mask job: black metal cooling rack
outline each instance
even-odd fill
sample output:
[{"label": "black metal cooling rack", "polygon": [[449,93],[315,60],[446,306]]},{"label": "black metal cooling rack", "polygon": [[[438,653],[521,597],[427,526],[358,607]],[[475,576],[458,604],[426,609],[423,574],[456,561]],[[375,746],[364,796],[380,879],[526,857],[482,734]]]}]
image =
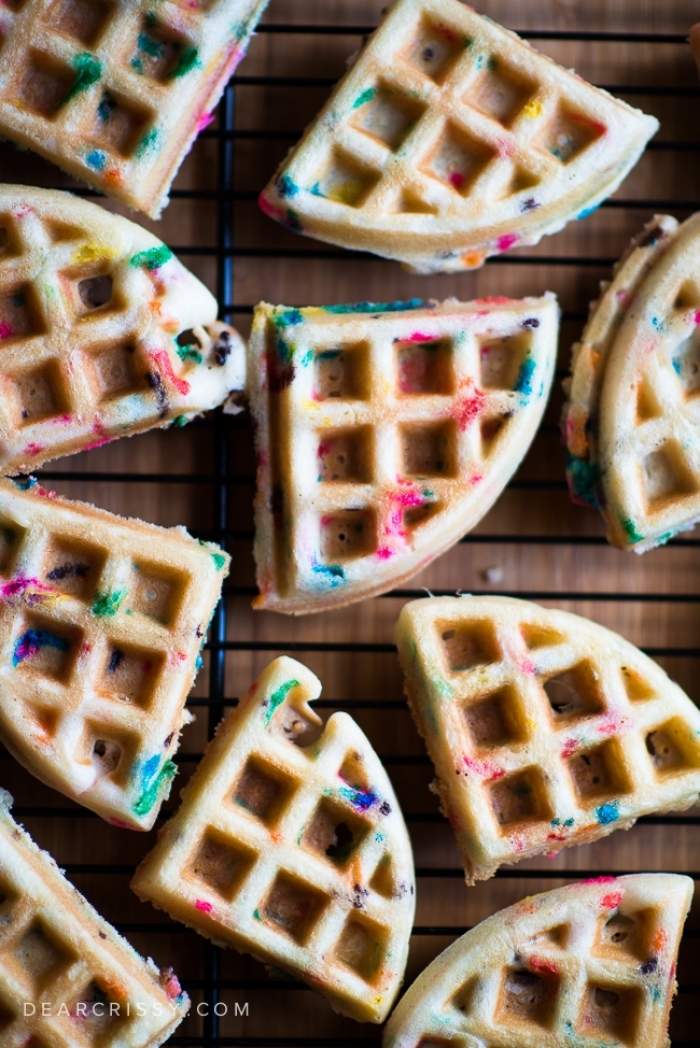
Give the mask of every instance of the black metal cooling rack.
[{"label": "black metal cooling rack", "polygon": [[[202,134],[218,142],[217,188],[213,190],[173,190],[172,199],[214,201],[216,206],[216,243],[212,246],[172,246],[177,255],[207,257],[216,262],[216,291],[224,318],[253,314],[253,303],[235,302],[233,277],[236,260],[246,258],[343,259],[347,253],[305,241],[290,249],[237,244],[234,211],[236,202],[254,202],[256,193],[236,189],[235,153],[237,140],[296,141],[302,130],[238,129],[236,117],[236,87],[329,87],[336,81],[319,77],[249,76],[242,72],[228,85],[219,108],[217,127]],[[251,492],[255,477],[230,473],[229,449],[232,430],[250,423],[219,413],[192,425],[213,430],[214,460],[206,473],[155,473],[70,470],[41,471],[43,480],[146,484],[203,484],[211,489],[213,527],[197,534],[227,546],[236,540],[252,540],[252,531],[229,527],[229,502]],[[264,990],[274,995],[277,990],[307,992],[305,984],[258,979],[223,979],[218,948],[178,926],[179,931],[190,936],[192,949],[203,951],[202,979],[185,981],[185,987],[200,994],[210,1011],[201,1036],[173,1036],[167,1044],[181,1048],[306,1048],[328,1046],[331,1039],[314,1037],[222,1036],[214,1008],[224,991]],[[206,649],[209,653],[208,697],[190,699],[189,706],[207,710],[209,737],[226,710],[238,700],[225,694],[226,655],[232,651],[279,652],[281,645],[275,642],[227,640],[227,602],[225,598],[216,612]],[[626,601],[677,604],[700,604],[700,593],[628,593],[551,590],[519,590],[508,595],[534,600]],[[531,30],[519,35],[532,40],[686,45],[685,35],[667,34]],[[514,533],[467,535],[462,543],[593,546],[606,545],[603,537],[578,535],[530,535]],[[609,269],[617,259],[585,255],[521,254],[491,259],[488,264],[577,266]],[[264,24],[258,32],[269,34],[306,34],[360,38],[373,30],[372,26]],[[688,213],[700,210],[700,185],[698,199],[618,199],[605,202],[603,208]],[[393,653],[393,644],[302,642],[282,644],[286,652]],[[519,880],[570,880],[604,875],[610,871],[517,868],[499,870],[496,877]],[[700,87],[644,85],[601,84],[623,98],[637,95],[700,99]],[[93,812],[74,807],[19,806],[13,811],[18,818],[93,819]],[[403,700],[339,699],[318,700],[316,709],[404,709]],[[131,864],[67,863],[67,874],[131,875]],[[700,826],[699,813],[646,817],[639,822],[648,825]],[[166,934],[174,928],[165,921],[116,924],[124,934]],[[700,151],[700,140],[664,141],[651,142],[649,149],[681,155]],[[332,1037],[332,1043],[339,1048],[378,1048],[381,1040],[373,1029],[367,1036]],[[514,479],[509,487],[537,492],[565,489],[565,481]],[[700,647],[646,647],[651,655],[700,659]],[[414,926],[413,935],[459,936],[468,930],[467,926]],[[461,867],[418,867],[417,878],[462,878]],[[427,756],[382,756],[386,766],[430,764]],[[438,813],[406,812],[408,824],[444,822]],[[254,595],[254,588],[228,583],[224,598]],[[385,596],[408,598],[425,595],[423,590],[403,588]],[[683,995],[700,995],[700,984],[684,981],[679,992]],[[180,752],[178,762],[190,765],[200,759],[201,753]],[[586,312],[566,312],[563,319],[583,323]],[[699,546],[697,537],[674,539],[674,545]],[[673,1048],[697,1048],[698,1041],[673,1041]],[[686,929],[685,939],[700,940],[700,930]],[[700,869],[688,874],[700,881]],[[95,195],[88,190],[75,190],[87,196]]]}]

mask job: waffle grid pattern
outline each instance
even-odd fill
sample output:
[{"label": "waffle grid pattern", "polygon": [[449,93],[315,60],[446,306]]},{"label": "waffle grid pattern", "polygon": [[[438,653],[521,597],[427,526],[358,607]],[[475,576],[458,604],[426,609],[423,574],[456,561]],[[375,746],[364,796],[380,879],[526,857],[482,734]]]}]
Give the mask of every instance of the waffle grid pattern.
[{"label": "waffle grid pattern", "polygon": [[[157,969],[149,970],[125,943],[116,941],[114,934],[64,880],[51,859],[34,848],[4,812],[0,829],[0,1034],[4,1048],[22,1048],[30,1043],[55,1048],[104,1048],[118,1040],[120,1044],[146,1044],[171,1025],[174,1017],[182,1013],[181,1002],[171,1001],[156,984]],[[21,1001],[34,1005],[34,1015],[28,1009],[16,1010]],[[137,1018],[137,1004],[148,1018]]]},{"label": "waffle grid pattern", "polygon": [[[195,671],[195,662],[218,591],[213,593],[211,577],[217,574],[210,550],[161,531],[153,535],[87,514],[93,525],[86,540],[86,516],[47,499],[46,511],[32,499],[9,495],[10,483],[5,481],[0,496],[0,623],[4,640],[0,654],[0,676],[16,701],[2,711],[3,730],[8,744],[39,763],[38,769],[86,804],[96,804],[118,821],[149,822],[149,810],[144,798],[177,746],[180,726],[188,718],[183,706]],[[188,625],[193,616],[200,616],[197,635]]]},{"label": "waffle grid pattern", "polygon": [[[700,316],[700,282],[692,275],[699,251],[700,223],[693,219],[678,229],[642,285],[639,294],[646,307],[624,324],[613,346],[603,382],[599,455],[604,469],[603,487],[609,504],[609,527],[615,542],[642,550],[668,540],[677,529],[690,527],[700,516],[700,459],[687,435],[696,432],[700,421],[700,339],[697,332],[697,321]],[[635,395],[626,402],[619,391],[633,385]],[[658,352],[648,353],[650,339]],[[611,416],[615,402],[621,405]]]},{"label": "waffle grid pattern", "polygon": [[90,183],[157,217],[173,177],[202,120],[206,126],[208,112],[247,47],[248,38],[268,0],[224,0],[192,3],[187,0],[170,0],[154,6],[149,0],[15,0],[3,7],[0,41],[0,129],[4,135],[41,153]]},{"label": "waffle grid pattern", "polygon": [[[482,264],[487,255],[508,250],[515,242],[530,243],[608,195],[641,147],[645,117],[552,63],[510,33],[453,0],[403,0],[394,6],[330,104],[264,197],[281,201],[290,209],[282,219],[292,226],[333,239],[348,221],[358,232],[358,244],[429,269],[471,268]],[[313,196],[343,206],[322,216],[313,215]],[[447,250],[434,256],[442,235]],[[588,150],[595,145],[599,153],[592,163]],[[513,230],[493,233],[506,221]],[[594,167],[606,172],[595,182]]]},{"label": "waffle grid pattern", "polygon": [[[263,602],[268,598],[267,575],[273,569],[282,610],[293,602],[345,600],[345,584],[367,587],[408,574],[456,538],[482,516],[523,453],[550,381],[554,355],[553,302],[543,299],[519,302],[452,304],[401,314],[389,312],[333,318],[307,310],[260,312],[251,343],[252,369],[267,367],[267,391],[260,375],[256,378],[268,399],[264,409],[253,404],[271,463],[269,481],[264,473],[259,487],[281,490],[293,559],[279,538],[272,554],[259,543],[259,578]],[[259,501],[270,507],[270,493],[262,489]],[[270,372],[270,344],[278,362]]]},{"label": "waffle grid pattern", "polygon": [[[388,1048],[439,1048],[444,1045],[469,1048],[477,1037],[492,1048],[510,1048],[514,1043],[553,1048],[566,1041],[583,1044],[659,1045],[665,1044],[666,1007],[673,992],[676,956],[685,913],[690,903],[691,882],[664,874],[617,878],[596,886],[578,885],[576,893],[562,889],[526,901],[498,914],[453,946],[435,964],[430,978],[418,979],[415,988],[391,1019],[385,1042]],[[439,1037],[447,1025],[450,1030],[449,1042]]]},{"label": "waffle grid pattern", "polygon": [[[396,631],[411,704],[424,733],[440,776],[443,801],[467,837],[478,832],[478,856],[465,846],[464,857],[468,880],[491,876],[498,865],[598,837],[651,812],[692,805],[700,791],[700,719],[694,706],[663,674],[628,645],[592,625],[557,612],[533,617],[528,608],[502,599],[441,600],[409,605]],[[419,675],[411,673],[407,652],[411,642],[418,646]],[[435,739],[425,707],[429,707],[440,734]],[[420,694],[424,687],[436,695],[450,694],[450,701]]]},{"label": "waffle grid pattern", "polygon": [[[309,975],[316,989],[328,994],[342,1011],[360,1007],[363,1019],[386,1012],[395,991],[407,940],[406,910],[413,907],[412,869],[407,839],[393,793],[384,795],[385,774],[360,730],[348,716],[338,713],[309,752],[303,735],[314,724],[304,716],[304,701],[319,694],[311,674],[299,663],[280,659],[265,672],[240,720],[222,730],[166,832],[167,837],[139,868],[133,886],[138,894],[190,924],[196,920],[205,934],[251,952],[297,975]],[[257,710],[261,699],[272,716],[269,728]],[[292,670],[299,679],[286,680]],[[198,780],[207,781],[203,793]]]}]

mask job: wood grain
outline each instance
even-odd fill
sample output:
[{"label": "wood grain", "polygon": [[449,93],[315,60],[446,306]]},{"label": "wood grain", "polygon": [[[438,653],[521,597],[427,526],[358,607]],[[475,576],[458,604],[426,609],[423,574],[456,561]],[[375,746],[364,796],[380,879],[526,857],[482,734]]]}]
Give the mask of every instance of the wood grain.
[{"label": "wood grain", "polygon": [[[595,83],[607,86],[663,121],[657,140],[608,206],[534,248],[524,249],[473,274],[424,277],[409,275],[392,263],[345,255],[328,259],[326,246],[295,236],[264,218],[250,197],[262,188],[278,162],[326,97],[361,35],[266,32],[257,36],[237,77],[235,165],[233,228],[233,278],[226,297],[236,322],[246,334],[252,305],[262,298],[291,305],[433,296],[538,295],[548,289],[557,293],[565,313],[558,366],[563,374],[590,301],[629,239],[656,208],[684,217],[700,205],[700,141],[697,72],[684,42],[533,40],[534,45]],[[432,769],[402,699],[402,681],[391,645],[393,626],[406,592],[301,621],[251,611],[253,457],[251,429],[244,418],[223,423],[229,452],[229,548],[235,559],[226,598],[230,647],[226,659],[226,696],[235,698],[276,653],[291,652],[322,677],[328,713],[350,701],[351,711],[386,762],[409,822],[419,869],[417,918],[407,978],[412,979],[458,932],[521,897],[594,871],[677,870],[700,874],[700,826],[654,820],[589,847],[568,850],[555,860],[539,859],[468,890],[459,876],[456,846],[428,788]],[[411,589],[518,592],[595,619],[659,654],[659,662],[699,701],[700,558],[697,534],[640,558],[601,545],[602,525],[595,512],[571,506],[563,482],[564,457],[556,430],[562,397],[557,383],[543,428],[512,485],[475,531],[410,584]],[[86,864],[93,872],[75,874],[74,881],[107,916],[126,929],[133,944],[162,964],[173,964],[199,1001],[213,953],[201,940],[137,901],[128,889],[129,871],[150,847],[150,837],[117,831],[44,788],[2,753],[0,782],[13,793],[28,830],[65,865]],[[182,430],[137,437],[56,463],[47,473],[51,484],[65,494],[166,525],[182,524],[208,538],[215,523],[214,449],[221,422],[208,419]],[[226,951],[218,957],[221,999],[231,1008],[219,1035],[265,1046],[276,1038],[299,1038],[298,1044],[377,1043],[378,1030],[336,1017],[322,1000],[305,990],[270,981],[258,963]],[[479,10],[515,29],[684,35],[698,16],[697,0],[481,0]],[[199,140],[176,182],[177,197],[154,228],[213,289],[216,285],[218,143],[215,128]],[[376,24],[384,0],[273,0],[265,22],[364,27]],[[672,1037],[691,1045],[700,958],[700,907],[694,907],[678,970],[682,989],[672,1015]],[[72,181],[40,160],[1,144],[1,180],[70,188]],[[194,691],[196,721],[183,735],[178,784],[186,780],[207,740],[209,656]],[[192,1045],[205,1044],[202,1020],[191,1017],[177,1034]],[[259,249],[303,252],[303,258],[260,257]],[[249,1004],[249,1018],[234,1017],[234,1002]],[[503,581],[492,585],[484,572],[499,566]],[[275,78],[297,78],[301,84],[275,84]],[[187,196],[191,190],[211,192],[209,198]],[[188,254],[190,247],[211,249],[209,254]],[[102,872],[111,863],[124,872]],[[337,650],[350,642],[359,650]]]}]

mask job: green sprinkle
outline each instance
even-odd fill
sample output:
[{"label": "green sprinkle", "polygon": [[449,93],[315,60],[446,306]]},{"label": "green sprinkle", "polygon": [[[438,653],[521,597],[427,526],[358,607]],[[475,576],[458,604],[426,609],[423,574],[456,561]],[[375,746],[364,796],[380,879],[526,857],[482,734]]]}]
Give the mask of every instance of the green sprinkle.
[{"label": "green sprinkle", "polygon": [[171,427],[183,427],[187,425],[189,421],[188,417],[184,415],[179,415],[172,420]]},{"label": "green sprinkle", "polygon": [[254,918],[259,921],[262,919],[260,913],[258,909],[255,909],[253,913]]},{"label": "green sprinkle", "polygon": [[211,555],[217,570],[222,570],[226,563],[226,558],[223,554],[219,553],[212,553]]},{"label": "green sprinkle", "polygon": [[177,79],[187,74],[197,67],[201,68],[201,64],[199,60],[197,48],[191,47],[184,50],[180,56],[177,64],[169,75],[169,79]]},{"label": "green sprinkle", "polygon": [[84,52],[76,55],[70,60],[70,64],[77,74],[76,78],[69,92],[61,102],[61,106],[65,105],[78,95],[100,80],[102,73],[101,63],[91,54]]},{"label": "green sprinkle", "polygon": [[373,87],[368,88],[360,94],[353,104],[352,108],[357,109],[373,99],[376,93],[376,88]]},{"label": "green sprinkle", "polygon": [[173,256],[171,251],[164,243],[162,245],[140,252],[131,258],[129,263],[134,269],[143,266],[152,272],[164,266]]},{"label": "green sprinkle", "polygon": [[183,362],[192,361],[197,364],[201,364],[203,360],[202,354],[196,347],[189,345],[182,346],[177,346],[176,351],[178,356]]},{"label": "green sprinkle", "polygon": [[157,147],[159,135],[158,129],[154,127],[149,130],[142,138],[136,148],[136,156],[140,159],[149,151]]},{"label": "green sprinkle", "polygon": [[281,704],[292,689],[299,686],[299,680],[293,679],[282,684],[270,697],[266,711],[264,723],[268,725],[276,710]]},{"label": "green sprinkle", "polygon": [[143,793],[138,801],[133,808],[134,813],[138,816],[144,816],[150,812],[156,803],[162,788],[164,784],[172,780],[177,772],[177,767],[172,761],[168,760],[150,785]]},{"label": "green sprinkle", "polygon": [[153,58],[158,58],[162,54],[163,48],[163,43],[145,33],[141,33],[138,38],[138,49]]},{"label": "green sprinkle", "polygon": [[110,593],[98,593],[92,607],[92,612],[97,616],[103,616],[112,617],[116,614],[127,594],[127,590],[120,590]]},{"label": "green sprinkle", "polygon": [[624,531],[630,543],[635,543],[643,541],[644,537],[637,529],[635,524],[629,517],[621,522]]}]

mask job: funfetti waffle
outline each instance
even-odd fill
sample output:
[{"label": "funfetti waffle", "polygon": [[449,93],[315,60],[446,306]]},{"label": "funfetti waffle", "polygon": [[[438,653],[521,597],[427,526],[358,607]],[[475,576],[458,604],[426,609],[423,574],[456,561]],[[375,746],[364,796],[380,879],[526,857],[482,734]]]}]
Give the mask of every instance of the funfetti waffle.
[{"label": "funfetti waffle", "polygon": [[415,981],[392,1015],[385,1032],[383,1048],[438,1048],[449,1045],[467,1048],[612,1048],[670,1048],[667,1032],[672,999],[676,989],[676,963],[684,922],[692,901],[694,886],[690,877],[665,874],[642,874],[630,876],[598,878],[531,897],[488,918],[448,947]]},{"label": "funfetti waffle", "polygon": [[481,266],[486,258],[518,246],[531,245],[594,209],[620,185],[658,128],[658,121],[591,85],[538,52],[515,35],[456,0],[395,0],[387,9],[386,17],[291,155],[286,158],[260,198],[262,211],[293,230],[329,242],[399,260],[418,273],[457,271]]},{"label": "funfetti waffle", "polygon": [[297,614],[318,611],[376,595],[411,577],[470,530],[488,511],[527,452],[545,409],[557,353],[558,306],[549,294],[541,299],[387,303],[295,309],[261,304],[256,308],[249,348],[249,394],[256,427],[258,459],[255,552],[260,595],[254,606]]},{"label": "funfetti waffle", "polygon": [[245,346],[234,330],[216,321],[218,306],[213,296],[172,254],[165,244],[137,225],[66,193],[8,185],[0,189],[0,473],[30,472],[49,459],[97,446],[117,438],[164,425],[183,425],[198,414],[222,404],[232,391],[244,388]]},{"label": "funfetti waffle", "polygon": [[403,607],[395,631],[408,702],[438,775],[433,787],[455,832],[468,884],[491,877],[500,865],[558,851],[573,844],[588,843],[619,829],[629,829],[641,815],[685,809],[696,803],[700,792],[700,711],[660,667],[618,634],[579,616],[504,597],[422,598]]},{"label": "funfetti waffle", "polygon": [[90,185],[157,219],[167,202],[170,185],[197,134],[214,119],[213,112],[227,82],[244,53],[268,0],[172,0],[156,3],[145,0],[14,0],[4,3],[0,17],[0,135],[34,151]]},{"label": "funfetti waffle", "polygon": [[662,217],[649,224],[634,244],[598,303],[594,304],[582,342],[575,348],[563,424],[570,455],[569,484],[576,498],[599,506],[606,521],[611,544],[640,553],[669,540],[675,533],[692,528],[700,517],[700,416],[698,412],[700,375],[700,214],[678,226],[673,218]]},{"label": "funfetti waffle", "polygon": [[171,968],[160,972],[151,959],[147,962],[107,923],[66,879],[50,855],[39,848],[9,814],[13,798],[0,789],[0,1041],[4,1048],[157,1048],[166,1041],[188,1012],[190,1003]]},{"label": "funfetti waffle", "polygon": [[196,541],[183,528],[165,529],[133,519],[123,519],[83,503],[62,499],[36,485],[24,492],[13,482],[0,479],[0,738],[13,755],[36,777],[115,824],[136,829],[150,829],[171,786],[181,727],[192,718],[183,708],[201,658],[199,654],[228,569],[229,557],[218,546]]},{"label": "funfetti waffle", "polygon": [[358,725],[345,713],[334,713],[317,739],[321,721],[307,704],[320,695],[321,683],[306,667],[286,656],[272,661],[239,704],[220,725],[215,738],[182,795],[182,805],[136,873],[132,886],[136,893],[216,943],[252,954],[276,972],[304,980],[328,999],[333,1009],[361,1021],[382,1022],[389,1012],[403,978],[415,905],[412,852],[406,828],[387,774]]}]

